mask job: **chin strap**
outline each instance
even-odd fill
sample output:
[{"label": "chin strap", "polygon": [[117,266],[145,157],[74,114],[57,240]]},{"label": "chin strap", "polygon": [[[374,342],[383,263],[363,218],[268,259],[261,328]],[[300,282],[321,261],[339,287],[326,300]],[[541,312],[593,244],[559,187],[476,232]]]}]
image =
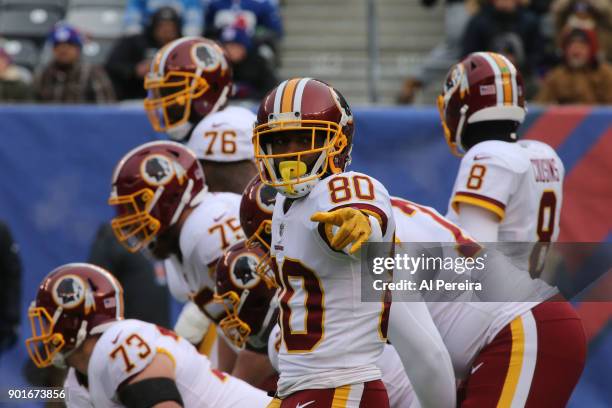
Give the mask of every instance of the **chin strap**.
[{"label": "chin strap", "polygon": [[170,225],[174,225],[177,222],[185,207],[192,199],[191,194],[194,184],[193,180],[189,178],[187,186],[183,194],[170,222]]},{"label": "chin strap", "polygon": [[457,127],[456,134],[456,147],[458,152],[461,153],[465,153],[465,149],[463,147],[461,139],[462,139],[463,128],[464,128],[466,118],[466,114],[469,108],[469,106],[464,104],[460,110],[460,112],[461,116]]},{"label": "chin strap", "polygon": [[65,369],[67,367],[66,363],[66,359],[76,351],[81,345],[88,335],[87,330],[88,322],[83,320],[77,334],[75,345],[73,348],[65,352],[59,352],[54,355],[52,360],[52,364],[57,367]]}]

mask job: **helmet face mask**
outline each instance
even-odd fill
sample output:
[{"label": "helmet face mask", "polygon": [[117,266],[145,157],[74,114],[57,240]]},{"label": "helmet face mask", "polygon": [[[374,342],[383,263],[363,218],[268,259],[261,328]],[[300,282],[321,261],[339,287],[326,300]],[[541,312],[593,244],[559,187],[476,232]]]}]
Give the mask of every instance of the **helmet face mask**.
[{"label": "helmet face mask", "polygon": [[168,72],[163,79],[158,78],[155,74],[149,73],[145,79],[144,87],[148,92],[147,97],[144,102],[144,106],[148,116],[149,120],[156,131],[161,132],[178,126],[188,121],[190,117],[192,108],[192,101],[202,96],[210,87],[207,81],[203,78],[192,73],[186,72]]},{"label": "helmet face mask", "polygon": [[276,279],[274,271],[274,267],[270,253],[270,244],[269,244],[271,237],[272,224],[271,220],[264,220],[254,234],[246,240],[245,244],[247,248],[260,247],[264,253],[261,257],[255,271],[258,276],[264,281],[268,288],[278,288],[279,286]]},{"label": "helmet face mask", "polygon": [[[333,158],[340,153],[347,143],[339,125],[333,122],[313,121],[299,121],[273,122],[255,127],[254,134],[255,157],[258,163],[260,177],[264,183],[273,187],[282,193],[290,197],[300,197],[311,181],[317,181],[330,171],[336,173],[342,171],[334,166]],[[300,146],[299,150],[287,150],[286,146],[294,144]]]},{"label": "helmet face mask", "polygon": [[153,190],[146,188],[135,193],[118,197],[110,197],[109,204],[116,207],[119,215],[111,221],[112,228],[119,242],[130,252],[136,252],[144,248],[154,239],[160,228],[160,222],[149,213],[154,196]]},{"label": "helmet face mask", "polygon": [[[222,305],[225,311],[225,317],[221,319],[218,324],[227,339],[235,346],[240,349],[244,348],[248,337],[251,332],[250,326],[239,318],[239,314],[241,303],[241,299],[235,291],[229,291],[219,296],[215,294],[213,301],[218,304]],[[248,295],[248,290],[246,290],[242,293]]]},{"label": "helmet face mask", "polygon": [[26,345],[29,356],[38,368],[42,368],[50,366],[57,359],[57,355],[63,350],[66,343],[61,333],[54,333],[54,327],[57,319],[51,317],[45,308],[32,305],[28,311],[28,317],[30,321],[32,336],[26,340]]}]

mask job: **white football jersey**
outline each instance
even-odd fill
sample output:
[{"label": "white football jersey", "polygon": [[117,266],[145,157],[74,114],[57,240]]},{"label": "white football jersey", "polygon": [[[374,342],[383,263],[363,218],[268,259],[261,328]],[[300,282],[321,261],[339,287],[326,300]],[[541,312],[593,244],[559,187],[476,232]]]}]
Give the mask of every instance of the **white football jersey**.
[{"label": "white football jersey", "polygon": [[562,198],[562,187],[564,175],[564,167],[562,161],[550,146],[539,141],[525,140],[514,143],[499,141],[487,141],[479,143],[470,149],[462,159],[451,197],[447,217],[451,220],[457,221],[458,203],[465,203],[488,209],[499,216],[500,220],[498,242],[553,242],[558,238]]},{"label": "white football jersey", "polygon": [[146,368],[158,353],[166,354],[175,364],[175,382],[180,393],[185,407],[235,408],[242,407],[266,407],[271,399],[262,391],[255,388],[240,380],[212,368],[208,359],[197,351],[194,346],[171,331],[142,321],[130,319],[116,322],[106,329],[95,345],[88,366],[88,387],[91,401],[95,407],[116,407],[121,406],[118,399],[117,390],[120,384]]},{"label": "white football jersey", "polygon": [[[538,303],[512,302],[428,302],[427,307],[450,355],[456,377],[462,379],[469,373],[470,365],[481,349],[491,341],[500,330],[518,316],[534,307]],[[412,243],[418,242],[453,243],[461,243],[472,240],[469,234],[445,218],[433,208],[420,205],[410,201],[393,197],[392,201],[396,224],[396,237],[398,241]],[[552,296],[556,292],[552,291],[545,296]],[[457,252],[454,256],[462,256]]]},{"label": "white football jersey", "polygon": [[233,193],[209,193],[205,194],[202,201],[187,218],[181,230],[179,240],[182,257],[182,263],[176,255],[171,255],[164,263],[167,275],[169,288],[174,297],[181,301],[185,301],[205,288],[210,288],[212,293],[215,287],[214,274],[217,260],[221,257],[225,249],[244,237],[239,220],[239,209],[241,196]]},{"label": "white football jersey", "polygon": [[[416,408],[420,406],[418,400],[402,364],[401,360],[394,347],[389,344],[385,344],[383,351],[375,365],[380,369],[382,375],[382,379],[388,394],[390,408]],[[278,355],[280,343],[280,326],[276,325],[272,330],[268,339],[268,356],[272,366],[278,372]]]},{"label": "white football jersey", "polygon": [[244,107],[234,106],[230,106],[211,114],[202,119],[194,129],[186,146],[195,152],[198,159],[219,162],[232,162],[244,160],[251,160],[255,157],[252,142],[252,132],[256,117],[254,113]]},{"label": "white football jersey", "polygon": [[379,379],[380,371],[375,364],[387,339],[384,330],[389,312],[382,302],[361,302],[360,274],[361,264],[359,254],[349,256],[344,252],[331,249],[326,228],[310,219],[313,214],[347,206],[358,208],[380,221],[383,242],[392,242],[395,228],[388,192],[379,181],[354,171],[330,176],[320,181],[307,196],[293,201],[289,209],[285,212],[286,197],[278,193],[273,213],[271,254],[275,257],[281,278],[280,319],[283,336],[279,354],[280,378],[278,384],[278,395],[283,397],[301,389],[331,388]]},{"label": "white football jersey", "polygon": [[86,384],[81,384],[77,378],[76,372],[75,368],[70,367],[64,382],[64,388],[66,392],[65,404],[67,408],[93,408],[93,405]]}]

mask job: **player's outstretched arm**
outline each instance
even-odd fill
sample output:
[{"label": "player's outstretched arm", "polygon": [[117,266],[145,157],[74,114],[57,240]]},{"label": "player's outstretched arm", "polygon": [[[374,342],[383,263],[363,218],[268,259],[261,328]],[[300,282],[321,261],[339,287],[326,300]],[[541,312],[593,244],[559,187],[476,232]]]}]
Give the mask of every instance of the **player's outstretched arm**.
[{"label": "player's outstretched arm", "polygon": [[389,339],[399,354],[409,379],[423,408],[432,407],[438,408],[455,407],[456,400],[455,377],[450,357],[441,337],[434,324],[425,303],[421,302],[393,302],[391,307],[389,325]]}]

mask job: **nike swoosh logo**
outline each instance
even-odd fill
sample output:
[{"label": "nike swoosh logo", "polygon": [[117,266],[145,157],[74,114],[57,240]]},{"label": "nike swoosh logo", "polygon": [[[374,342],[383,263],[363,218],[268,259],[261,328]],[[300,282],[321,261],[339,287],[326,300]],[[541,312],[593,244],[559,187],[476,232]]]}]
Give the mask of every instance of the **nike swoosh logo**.
[{"label": "nike swoosh logo", "polygon": [[299,403],[294,407],[296,408],[303,408],[308,406],[316,402],[314,401],[316,400],[312,400],[303,404]]},{"label": "nike swoosh logo", "polygon": [[213,218],[214,222],[217,222],[221,220],[226,213],[225,211],[224,213],[222,213],[219,217]]},{"label": "nike swoosh logo", "polygon": [[481,156],[477,155],[475,156],[474,156],[473,160],[476,161],[487,159],[491,158],[489,157],[491,156]]},{"label": "nike swoosh logo", "polygon": [[482,362],[477,365],[471,368],[471,374],[473,374],[485,363],[483,362]]},{"label": "nike swoosh logo", "polygon": [[227,123],[223,123],[224,122],[220,123],[214,123],[212,124],[212,128],[216,128],[226,124]]},{"label": "nike swoosh logo", "polygon": [[117,335],[113,341],[112,339],[112,344],[116,344],[120,336],[121,332],[121,330]]}]

